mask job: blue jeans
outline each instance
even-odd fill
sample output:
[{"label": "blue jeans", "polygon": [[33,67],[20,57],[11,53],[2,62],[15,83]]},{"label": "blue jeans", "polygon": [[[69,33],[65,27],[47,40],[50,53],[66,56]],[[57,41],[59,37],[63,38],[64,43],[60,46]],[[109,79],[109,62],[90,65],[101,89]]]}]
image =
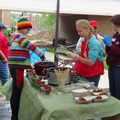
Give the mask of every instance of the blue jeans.
[{"label": "blue jeans", "polygon": [[8,74],[8,65],[5,63],[1,61],[0,62],[0,79],[2,83],[3,86],[8,80],[9,75]]},{"label": "blue jeans", "polygon": [[97,87],[99,83],[100,77],[100,75],[98,75],[93,77],[87,78],[86,79],[90,82],[94,82],[95,86]]},{"label": "blue jeans", "polygon": [[108,72],[109,82],[110,92],[112,96],[120,100],[120,66],[109,66]]}]

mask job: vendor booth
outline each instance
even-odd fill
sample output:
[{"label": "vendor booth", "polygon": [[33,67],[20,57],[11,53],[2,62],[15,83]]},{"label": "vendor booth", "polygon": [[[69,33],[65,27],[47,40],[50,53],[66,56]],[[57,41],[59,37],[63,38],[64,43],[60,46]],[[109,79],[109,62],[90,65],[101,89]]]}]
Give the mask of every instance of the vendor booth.
[{"label": "vendor booth", "polygon": [[[19,116],[19,120],[88,120],[92,119],[101,118],[104,120],[120,120],[120,101],[113,97],[109,95],[109,93],[102,89],[97,88],[92,84],[87,82],[81,78],[72,73],[70,68],[63,66],[62,67],[54,63],[58,62],[55,60],[60,60],[62,59],[55,58],[53,64],[48,64],[43,65],[43,61],[37,70],[36,67],[33,69],[26,70],[24,80],[24,84],[21,95],[20,103]],[[67,49],[63,45],[59,52],[58,48],[57,41],[58,43],[59,23],[59,12],[62,14],[77,14],[81,13],[85,15],[90,14],[95,15],[97,14],[102,15],[111,16],[119,12],[119,5],[117,1],[115,2],[109,1],[108,5],[108,0],[104,0],[104,6],[100,1],[98,2],[94,0],[89,1],[87,0],[81,1],[83,0],[76,0],[76,4],[74,4],[73,0],[67,2],[64,0],[60,0],[60,12],[58,8],[57,15],[57,20],[55,42],[55,57],[57,57],[57,52],[64,54]],[[9,10],[28,11],[37,12],[56,13],[56,3],[58,5],[56,0],[33,0],[35,1],[29,0],[24,1],[10,0],[3,0],[0,4],[0,9]],[[4,87],[2,91],[6,96],[10,96],[12,88],[12,80],[9,80]],[[112,12],[110,5],[116,6]],[[91,4],[91,9],[87,11],[86,7],[90,6]],[[72,65],[71,59],[67,59],[67,63],[71,62]],[[61,63],[66,65],[65,63],[61,60]],[[53,71],[56,76],[52,76]],[[57,83],[55,81],[49,82],[54,79]],[[46,69],[50,67],[53,69]],[[52,62],[46,61],[50,63]]]},{"label": "vendor booth", "polygon": [[[24,83],[24,88],[22,92],[21,99],[19,116],[20,120],[27,120],[25,119],[34,120],[84,120],[98,118],[104,118],[104,120],[105,120],[105,117],[109,117],[114,116],[114,120],[120,120],[120,116],[116,116],[120,114],[120,104],[119,100],[115,99],[116,98],[111,97],[105,102],[98,103],[84,104],[76,104],[71,93],[67,94],[63,93],[59,94],[52,93],[49,95],[45,95],[40,93],[32,88],[28,80],[25,80]],[[110,119],[106,118],[106,120],[110,120]]]},{"label": "vendor booth", "polygon": [[[45,92],[40,91],[40,89],[33,86],[32,82],[31,82],[33,78],[35,78],[36,77],[32,75],[28,75],[28,76],[24,81],[24,86],[22,91],[21,98],[19,114],[19,120],[86,120],[98,118],[102,118],[104,120],[120,120],[120,104],[119,100],[116,99],[109,95],[108,99],[104,100],[106,101],[98,102],[92,102],[84,104],[78,103],[75,101],[73,96],[71,92],[61,92],[58,88],[57,90],[57,86],[52,86],[52,91],[48,94],[43,93]],[[12,85],[12,80],[9,80],[9,81],[5,86],[3,90],[3,93],[6,93],[7,96],[11,91]]]}]

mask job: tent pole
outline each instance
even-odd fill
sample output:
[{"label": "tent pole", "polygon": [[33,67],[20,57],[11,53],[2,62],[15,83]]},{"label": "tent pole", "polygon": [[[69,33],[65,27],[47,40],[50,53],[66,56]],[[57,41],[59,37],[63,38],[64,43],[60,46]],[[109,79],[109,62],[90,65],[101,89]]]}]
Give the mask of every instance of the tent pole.
[{"label": "tent pole", "polygon": [[57,0],[57,4],[56,13],[56,28],[55,35],[54,48],[55,46],[54,53],[54,61],[55,65],[58,65],[58,58],[56,52],[56,50],[58,46],[58,39],[59,33],[58,35],[59,31],[59,10],[60,4],[60,0]]}]

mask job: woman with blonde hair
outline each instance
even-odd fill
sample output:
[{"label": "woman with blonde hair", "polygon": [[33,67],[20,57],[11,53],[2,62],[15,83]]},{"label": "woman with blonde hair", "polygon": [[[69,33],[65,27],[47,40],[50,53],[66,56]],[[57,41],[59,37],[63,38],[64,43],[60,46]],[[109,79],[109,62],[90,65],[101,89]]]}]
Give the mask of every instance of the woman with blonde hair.
[{"label": "woman with blonde hair", "polygon": [[73,58],[74,62],[75,60],[74,70],[78,75],[86,79],[90,82],[94,82],[96,87],[97,86],[98,86],[99,81],[100,77],[104,72],[103,55],[103,51],[101,46],[99,42],[96,38],[92,33],[92,27],[90,26],[90,22],[88,20],[84,19],[81,19],[76,21],[76,29],[78,33],[79,36],[84,38],[84,40],[82,42],[80,48],[81,46],[81,53],[78,55],[74,53],[69,52],[65,53],[70,57]]}]

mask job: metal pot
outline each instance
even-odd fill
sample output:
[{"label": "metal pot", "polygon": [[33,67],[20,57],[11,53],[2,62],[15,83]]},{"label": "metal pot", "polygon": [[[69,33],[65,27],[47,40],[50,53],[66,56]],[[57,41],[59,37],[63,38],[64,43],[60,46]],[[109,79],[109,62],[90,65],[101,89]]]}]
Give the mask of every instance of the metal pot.
[{"label": "metal pot", "polygon": [[34,68],[35,66],[35,71],[37,75],[46,76],[46,69],[48,68],[55,67],[55,64],[54,63],[49,61],[44,61],[46,62],[39,62],[35,63]]}]

